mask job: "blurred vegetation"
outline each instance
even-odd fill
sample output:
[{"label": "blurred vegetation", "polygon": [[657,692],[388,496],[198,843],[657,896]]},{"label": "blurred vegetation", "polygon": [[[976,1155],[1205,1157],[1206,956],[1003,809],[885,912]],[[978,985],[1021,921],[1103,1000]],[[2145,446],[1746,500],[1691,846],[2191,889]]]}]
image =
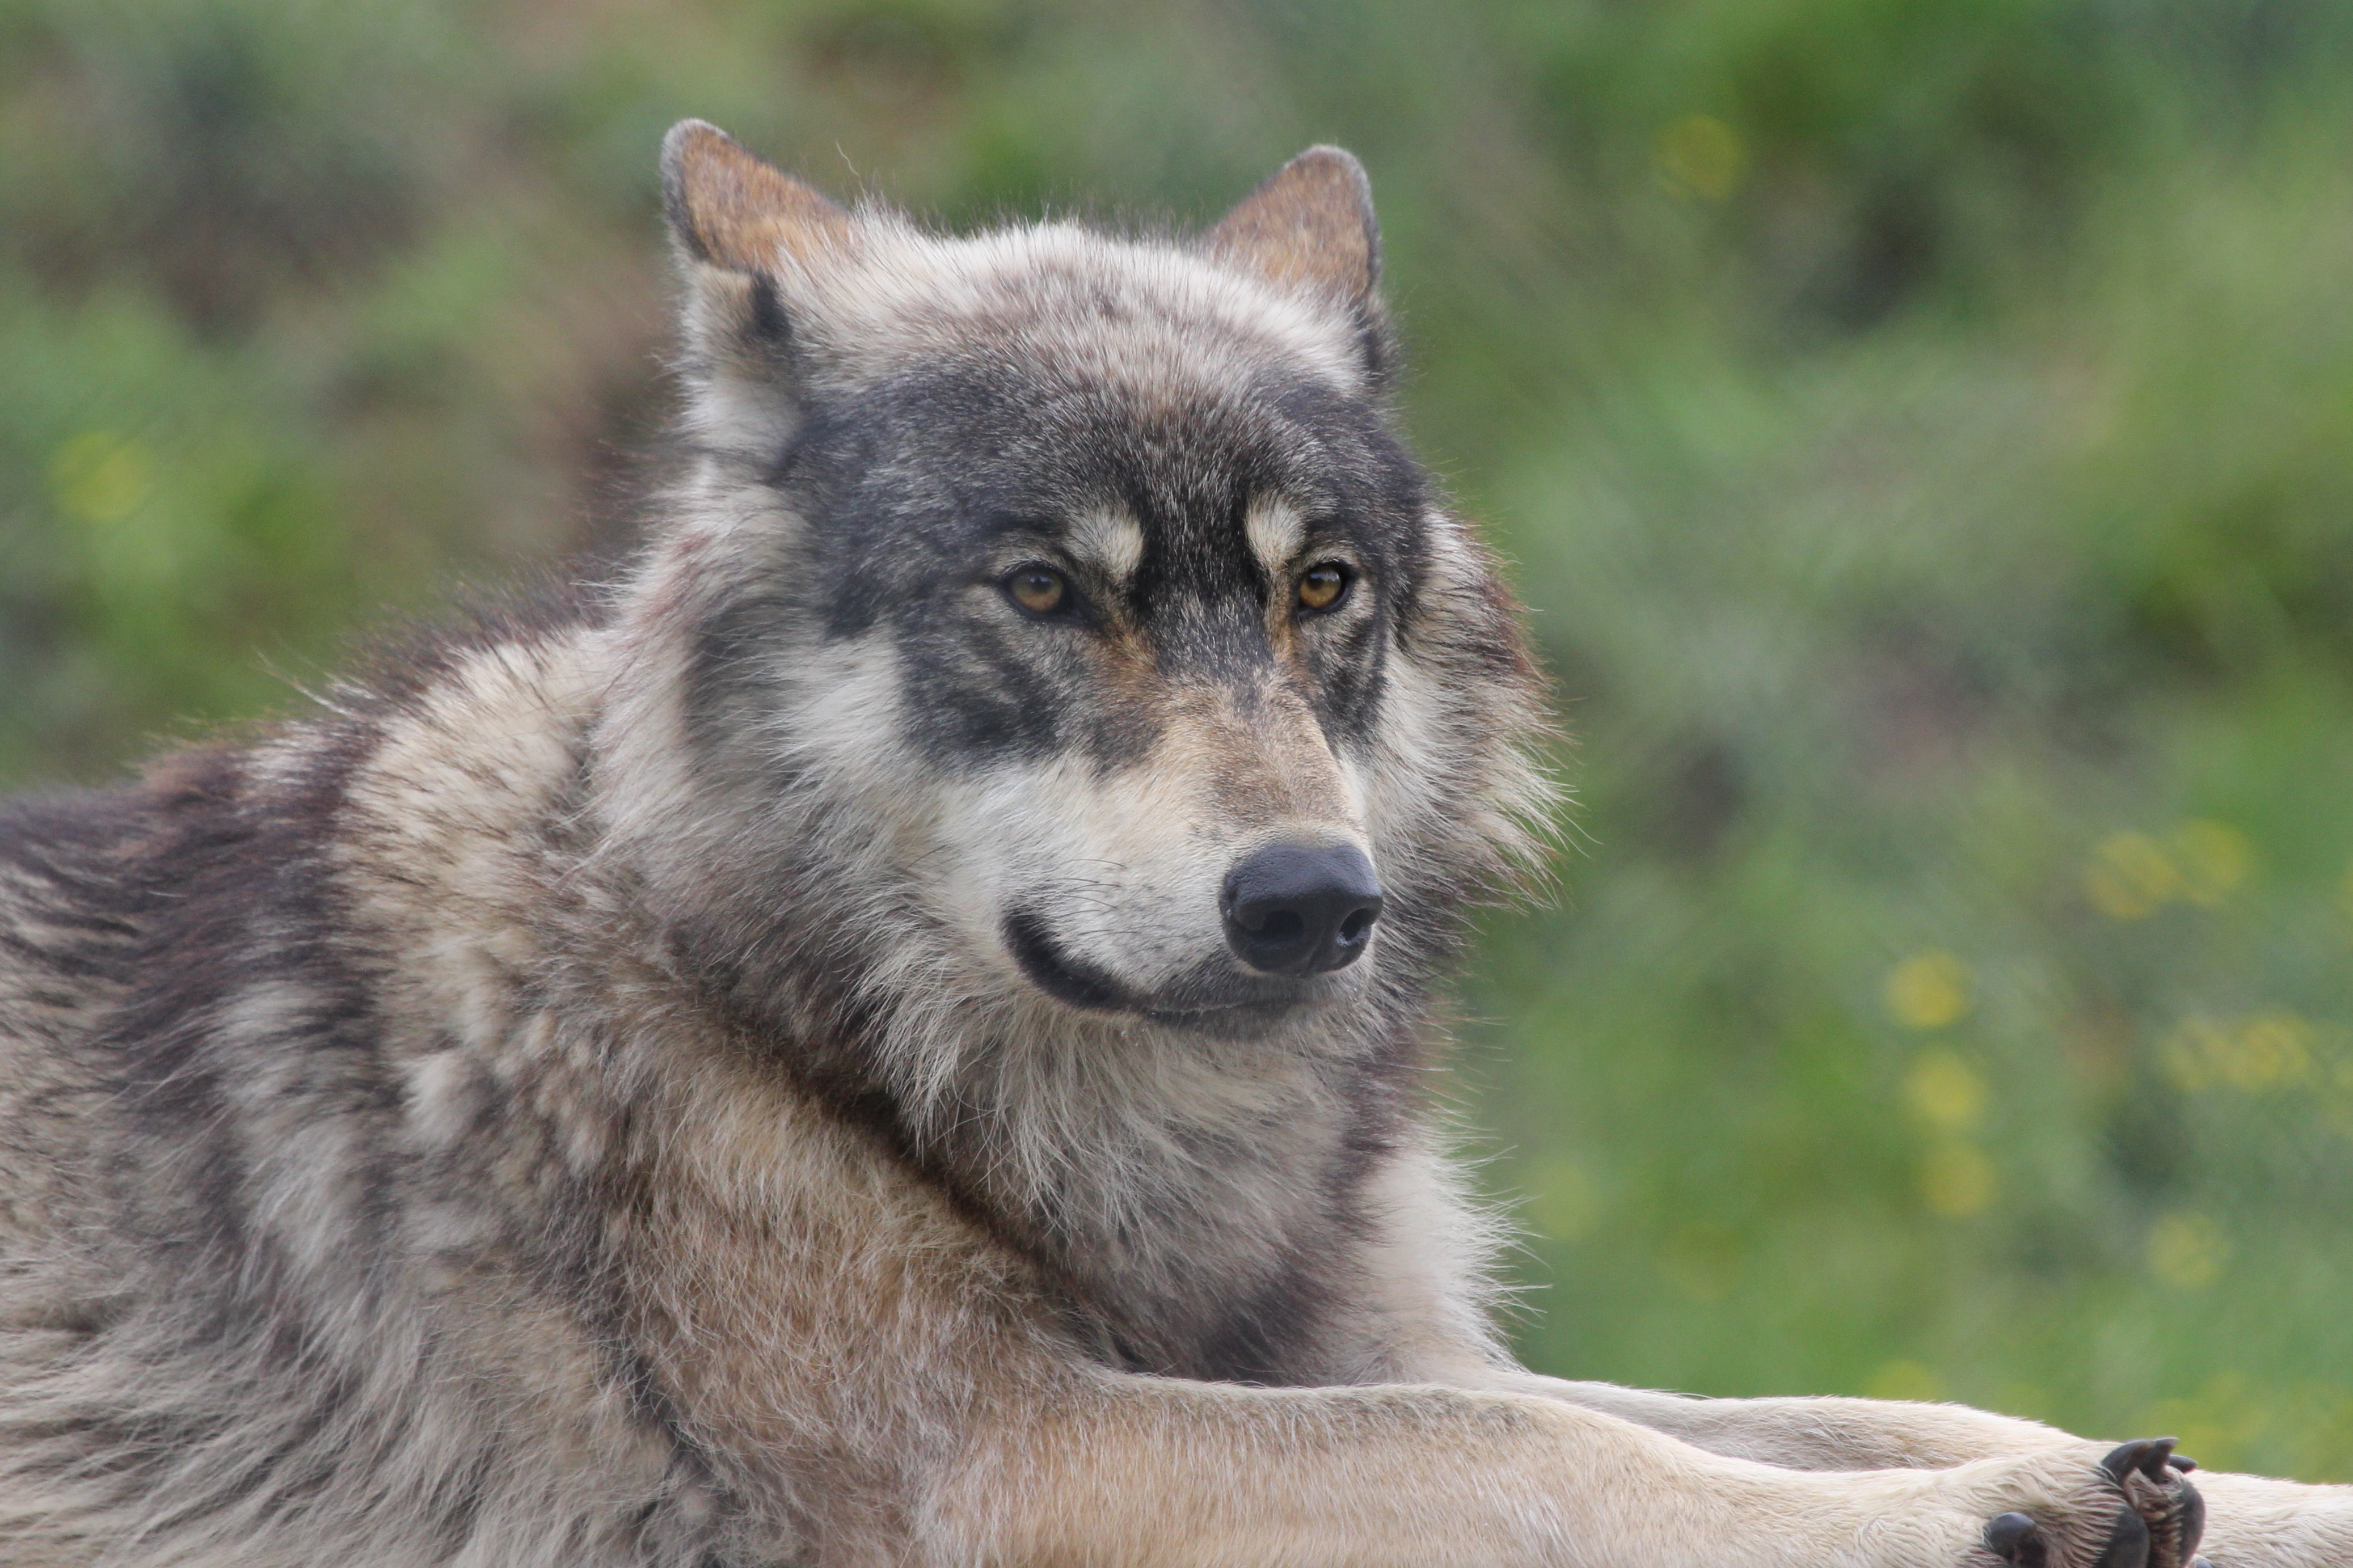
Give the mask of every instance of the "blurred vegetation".
[{"label": "blurred vegetation", "polygon": [[1383,202],[1391,289],[1417,360],[1407,404],[1425,447],[1515,561],[1578,745],[1563,764],[1580,790],[1560,908],[1495,918],[1469,988],[1465,1102],[1497,1192],[1525,1200],[1528,1354],[1547,1370],[1718,1393],[1841,1392],[1961,1398],[2116,1436],[2172,1430],[2206,1463],[2353,1480],[2353,16],[2327,0],[1239,0],[1139,7],[1085,0],[0,0],[0,775],[16,785],[103,777],[158,738],[276,704],[329,664],[341,634],[473,578],[619,540],[638,446],[660,425],[666,303],[652,152],[672,119],[701,114],[839,191],[870,187],[954,223],[1046,208],[1205,218],[1303,143],[1337,140],[1366,158]]}]

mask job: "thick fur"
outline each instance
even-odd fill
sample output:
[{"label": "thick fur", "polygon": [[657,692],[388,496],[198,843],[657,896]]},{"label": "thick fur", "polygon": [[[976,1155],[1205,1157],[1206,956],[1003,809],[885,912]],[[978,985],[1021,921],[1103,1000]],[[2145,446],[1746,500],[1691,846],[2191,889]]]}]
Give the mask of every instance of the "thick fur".
[{"label": "thick fur", "polygon": [[[1465,910],[1529,871],[1546,810],[1540,685],[1494,564],[1403,448],[1383,399],[1392,363],[1361,169],[1329,149],[1294,162],[1198,242],[1132,240],[1057,224],[945,239],[878,207],[851,214],[693,123],[672,134],[665,175],[685,283],[686,476],[654,507],[641,559],[612,587],[550,595],[390,656],[307,719],[161,762],[133,788],[10,807],[0,845],[0,1564],[32,1565],[1286,1563],[1972,1564],[1991,1514],[2028,1510],[2061,1568],[2090,1568],[2124,1507],[2178,1523],[2189,1494],[2177,1472],[2111,1480],[2094,1445],[1973,1411],[1841,1401],[1706,1402],[1536,1378],[1512,1366],[1487,1324],[1489,1223],[1458,1195],[1423,1084]],[[1239,858],[1272,842],[1360,847],[1386,900],[1364,962],[1305,981],[1255,973],[1228,952],[1219,889]],[[2225,1568],[2316,1568],[2353,1553],[2347,1494],[2222,1477],[2208,1489]],[[1050,616],[1008,598],[1007,574],[1043,563],[1069,590]],[[1336,606],[1303,610],[1300,574],[1331,562],[1354,576]]]}]

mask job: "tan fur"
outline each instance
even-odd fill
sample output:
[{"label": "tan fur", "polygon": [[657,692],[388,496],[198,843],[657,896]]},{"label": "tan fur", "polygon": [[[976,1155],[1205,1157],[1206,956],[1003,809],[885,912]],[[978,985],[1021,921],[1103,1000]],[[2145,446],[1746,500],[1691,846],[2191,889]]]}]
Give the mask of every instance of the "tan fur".
[{"label": "tan fur", "polygon": [[683,195],[676,215],[677,233],[694,258],[733,272],[759,273],[776,266],[781,258],[810,258],[838,248],[851,232],[847,212],[813,189],[752,155],[722,132],[702,121],[686,121],[674,131],[665,150],[670,188]]}]

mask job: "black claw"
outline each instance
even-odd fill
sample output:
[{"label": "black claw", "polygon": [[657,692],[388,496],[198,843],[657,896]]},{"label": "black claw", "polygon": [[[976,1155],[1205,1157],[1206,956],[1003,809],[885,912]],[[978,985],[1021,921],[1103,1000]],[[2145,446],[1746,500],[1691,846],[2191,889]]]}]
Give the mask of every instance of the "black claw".
[{"label": "black claw", "polygon": [[2103,1467],[2120,1487],[2129,1473],[2138,1470],[2151,1479],[2162,1482],[2169,1479],[2165,1472],[2177,1438],[2164,1437],[2132,1441],[2119,1446],[2102,1461]]},{"label": "black claw", "polygon": [[2021,1568],[2042,1568],[2046,1557],[2044,1544],[2035,1521],[2026,1513],[2012,1511],[1999,1515],[1988,1522],[1984,1538],[1988,1548],[2003,1560]]},{"label": "black claw", "polygon": [[2199,1468],[2197,1460],[2187,1456],[2176,1454],[2168,1460],[2173,1468],[2184,1474],[2194,1472]]},{"label": "black claw", "polygon": [[2110,1537],[2094,1568],[2147,1568],[2152,1537],[2148,1526],[2137,1509],[2128,1501],[2117,1517]]}]

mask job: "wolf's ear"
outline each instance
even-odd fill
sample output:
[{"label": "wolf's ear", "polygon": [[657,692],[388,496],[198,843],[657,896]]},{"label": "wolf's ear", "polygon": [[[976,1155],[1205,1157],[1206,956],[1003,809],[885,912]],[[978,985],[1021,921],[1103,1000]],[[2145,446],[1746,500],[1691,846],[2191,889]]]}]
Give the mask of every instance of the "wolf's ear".
[{"label": "wolf's ear", "polygon": [[791,426],[808,340],[802,314],[820,294],[826,265],[855,247],[857,231],[849,214],[818,192],[764,162],[712,126],[692,119],[675,125],[664,140],[661,162],[665,211],[687,275],[682,323],[686,349],[685,377],[691,394],[681,415],[687,426],[717,447],[771,450]]},{"label": "wolf's ear", "polygon": [[1356,157],[1335,146],[1314,146],[1296,156],[1244,198],[1211,229],[1206,238],[1212,253],[1256,271],[1279,286],[1313,290],[1345,305],[1356,306],[1370,300],[1379,279],[1379,237],[1367,176]]},{"label": "wolf's ear", "polygon": [[689,258],[726,270],[752,274],[772,273],[780,262],[809,264],[849,242],[850,215],[822,194],[758,158],[718,129],[702,121],[687,120],[673,127],[664,140],[661,160],[665,212],[676,242]]}]

